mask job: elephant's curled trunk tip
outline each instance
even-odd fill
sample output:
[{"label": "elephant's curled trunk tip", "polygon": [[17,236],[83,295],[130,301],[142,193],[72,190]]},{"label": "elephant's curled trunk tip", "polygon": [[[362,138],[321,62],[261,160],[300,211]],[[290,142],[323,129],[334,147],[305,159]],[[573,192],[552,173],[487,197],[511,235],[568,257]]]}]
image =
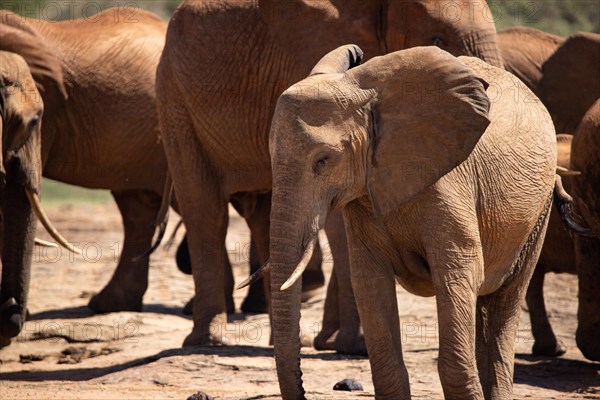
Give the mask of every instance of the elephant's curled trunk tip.
[{"label": "elephant's curled trunk tip", "polygon": [[591,237],[596,236],[590,228],[581,226],[574,218],[575,214],[572,207],[573,203],[573,199],[566,191],[563,186],[561,176],[556,174],[556,178],[554,192],[554,201],[557,207],[561,219],[567,228],[573,232],[582,236]]},{"label": "elephant's curled trunk tip", "polygon": [[294,271],[291,275],[281,287],[280,290],[284,291],[290,288],[302,275],[302,274],[308,265],[312,256],[315,246],[317,243],[317,237],[316,235],[311,238],[306,246],[302,257]]},{"label": "elephant's curled trunk tip", "polygon": [[40,221],[47,231],[57,242],[59,244],[69,251],[75,254],[82,255],[81,251],[77,249],[62,236],[52,224],[49,219],[42,207],[40,199],[37,193],[30,190],[26,190],[25,192],[30,203],[35,213]]},{"label": "elephant's curled trunk tip", "polygon": [[251,275],[243,281],[238,285],[237,284],[236,290],[238,290],[250,285],[256,282],[264,277],[271,270],[271,266],[269,260],[267,260],[267,262],[262,266],[253,274]]}]

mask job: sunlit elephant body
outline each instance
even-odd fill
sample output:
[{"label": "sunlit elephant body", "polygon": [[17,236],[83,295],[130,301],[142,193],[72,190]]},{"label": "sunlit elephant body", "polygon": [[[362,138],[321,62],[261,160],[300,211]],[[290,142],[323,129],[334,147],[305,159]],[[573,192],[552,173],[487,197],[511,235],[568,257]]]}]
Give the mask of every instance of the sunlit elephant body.
[{"label": "sunlit elephant body", "polygon": [[[502,399],[511,398],[515,336],[521,302],[541,248],[549,215],[556,168],[556,144],[552,121],[541,102],[524,100],[532,95],[526,87],[507,72],[470,57],[454,57],[436,48],[413,48],[373,59],[357,67],[360,51],[354,46],[345,46],[329,53],[315,66],[310,77],[292,86],[280,97],[272,124],[270,148],[273,171],[273,192],[271,218],[271,268],[273,336],[280,388],[284,399],[303,399],[298,339],[300,313],[298,284],[294,285],[298,261],[306,259],[314,245],[314,238],[332,209],[343,208],[349,243],[353,286],[368,350],[377,399],[410,399],[408,376],[403,360],[395,286],[396,281],[413,294],[437,297],[439,332],[438,366],[445,399]],[[522,92],[520,102],[505,93]],[[318,94],[306,89],[319,86]]]},{"label": "sunlit elephant body", "polygon": [[27,190],[39,194],[41,187],[41,136],[40,132],[43,104],[26,62],[20,56],[0,50],[0,131],[1,135],[0,174],[0,246],[1,260],[0,267],[2,271],[0,293],[0,348],[10,343],[10,339],[19,333],[25,320],[30,272],[37,221],[32,207],[26,194]]},{"label": "sunlit elephant body", "polygon": [[90,301],[90,307],[96,311],[140,310],[148,279],[148,256],[133,262],[134,257],[141,255],[149,248],[164,188],[167,169],[166,159],[159,141],[158,121],[156,116],[154,83],[155,71],[164,42],[166,23],[156,16],[145,11],[120,8],[107,10],[88,19],[59,22],[49,22],[25,18],[6,11],[0,11],[0,48],[20,54],[28,62],[45,104],[42,128],[42,159],[43,173],[46,177],[71,184],[89,188],[110,190],[122,214],[125,236],[119,249],[121,256],[115,273],[106,287]]},{"label": "sunlit elephant body", "polygon": [[[268,132],[277,98],[287,87],[305,76],[320,57],[333,48],[349,42],[356,42],[375,55],[412,46],[436,44],[455,54],[475,55],[497,65],[501,63],[497,48],[495,28],[492,22],[484,17],[487,6],[483,1],[472,18],[445,19],[437,8],[451,3],[468,9],[470,2],[422,1],[385,2],[379,1],[330,1],[316,2],[299,0],[284,2],[261,0],[257,2],[231,1],[184,1],[170,20],[166,44],[157,73],[157,96],[163,141],[174,183],[175,191],[188,232],[192,269],[197,293],[213,293],[206,296],[196,296],[194,306],[194,327],[184,344],[220,343],[225,320],[221,281],[223,277],[215,268],[222,263],[223,253],[209,250],[225,240],[227,221],[227,202],[239,193],[255,193],[270,196],[271,172],[268,144]],[[267,230],[269,210],[256,208],[257,226]],[[257,244],[257,252],[262,263],[269,257],[268,240]],[[353,301],[344,306],[356,313]],[[342,275],[350,288],[348,272]]]}]

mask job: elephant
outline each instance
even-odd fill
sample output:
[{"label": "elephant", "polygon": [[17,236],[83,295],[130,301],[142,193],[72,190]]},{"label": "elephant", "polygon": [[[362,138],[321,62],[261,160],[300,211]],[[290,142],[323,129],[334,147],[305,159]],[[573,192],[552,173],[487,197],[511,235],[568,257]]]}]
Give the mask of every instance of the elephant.
[{"label": "elephant", "polygon": [[585,357],[594,361],[600,361],[600,344],[597,339],[600,335],[600,166],[600,98],[593,105],[584,116],[578,127],[572,142],[570,166],[573,170],[582,171],[581,175],[572,177],[571,185],[576,208],[583,217],[586,223],[592,230],[593,234],[586,237],[579,235],[574,237],[577,274],[579,278],[578,311],[578,325],[576,333],[576,341],[579,348]]},{"label": "elephant", "polygon": [[505,69],[517,77],[537,96],[539,96],[539,86],[543,75],[542,70],[544,64],[557,49],[566,40],[563,37],[528,27],[520,26],[505,29],[498,32],[498,44]]},{"label": "elephant", "polygon": [[600,160],[600,100],[597,100],[584,117],[574,135],[561,134],[557,136],[559,165],[571,172],[571,176],[563,177],[565,188],[574,195],[576,212],[584,217],[584,223],[592,229],[591,235],[572,235],[568,233],[556,211],[552,211],[545,241],[541,254],[526,295],[527,304],[530,314],[533,334],[535,341],[532,349],[533,355],[558,356],[566,353],[566,347],[555,335],[549,322],[544,303],[543,290],[544,274],[548,272],[577,274],[579,282],[578,328],[576,334],[576,342],[584,357],[594,361],[600,361],[600,346],[597,342],[600,334],[599,322],[600,300],[599,292],[600,288],[600,239],[600,200],[598,164]]},{"label": "elephant", "polygon": [[505,68],[523,81],[544,104],[548,108],[558,133],[573,133],[586,112],[600,95],[600,76],[597,72],[600,62],[600,34],[579,32],[565,38],[527,27],[515,27],[498,32],[498,43]]},{"label": "elephant", "polygon": [[50,22],[22,17],[5,10],[0,10],[0,49],[20,54],[27,62],[41,94],[45,107],[41,132],[41,164],[44,177],[83,187],[110,190],[117,204],[123,220],[124,240],[118,265],[109,283],[89,301],[89,305],[95,312],[141,311],[143,295],[147,287],[149,258],[144,256],[133,259],[149,249],[154,232],[154,222],[160,208],[167,171],[166,159],[158,139],[159,135],[155,104],[154,75],[164,41],[167,23],[153,14],[138,9],[133,15],[130,9],[115,8],[106,10],[90,18],[59,22]]},{"label": "elephant", "polygon": [[[122,216],[125,237],[116,271],[109,282],[88,304],[95,312],[140,311],[148,281],[149,253],[154,227],[166,186],[167,163],[159,137],[154,88],[156,67],[164,45],[167,23],[153,14],[139,9],[111,8],[86,19],[61,22],[46,22],[22,17],[5,10],[0,10],[0,48],[22,55],[28,63],[46,105],[42,134],[42,163],[44,177],[88,188],[110,189]],[[247,298],[248,310],[256,311],[264,301],[263,284],[252,286]],[[230,278],[224,285],[228,312],[234,312],[232,270],[226,257],[222,268]],[[177,203],[174,197],[170,204],[177,211]],[[251,208],[252,202],[248,203],[238,207]]]},{"label": "elephant", "polygon": [[[315,238],[332,210],[342,209],[348,238],[352,283],[364,332],[377,399],[410,399],[408,376],[403,360],[395,282],[418,296],[436,296],[439,331],[438,369],[445,399],[511,399],[515,337],[521,303],[544,240],[556,179],[556,142],[552,120],[542,103],[514,76],[473,57],[456,57],[436,47],[417,47],[373,58],[361,65],[362,51],[355,45],[345,45],[325,55],[305,79],[287,89],[278,100],[270,132],[269,145],[273,177],[271,221],[270,268],[273,336],[277,373],[283,399],[303,399],[298,340],[300,311],[298,277],[315,244]],[[514,91],[524,94],[514,100]]]},{"label": "elephant", "polygon": [[[499,32],[498,40],[505,68],[521,79],[545,104],[553,118],[557,132],[575,133],[586,111],[600,96],[600,77],[597,71],[600,65],[600,35],[589,33],[577,33],[566,39],[530,28],[518,27]],[[559,217],[555,209],[551,214],[546,240],[541,253],[539,262],[530,284],[526,297],[527,304],[530,315],[534,340],[531,352],[536,355],[559,356],[566,352],[566,348],[553,332],[545,308],[543,291],[544,273],[549,272],[559,272],[577,273],[574,241]],[[568,170],[572,135],[558,135],[559,165]],[[565,188],[570,191],[571,181],[585,179],[582,177],[564,177]],[[594,239],[580,239],[585,242]],[[585,258],[583,254],[579,254],[580,259]],[[580,261],[584,266],[588,263]]]},{"label": "elephant", "polygon": [[39,197],[41,189],[41,122],[44,106],[28,66],[23,58],[13,53],[0,51],[0,132],[1,136],[0,155],[0,253],[1,257],[0,302],[0,348],[9,345],[12,338],[19,333],[26,318],[27,296],[29,286],[30,272],[37,221],[35,217],[37,215],[54,239],[70,251],[75,251],[74,247],[62,237],[47,218],[41,207]]},{"label": "elephant", "polygon": [[[196,295],[194,302],[194,328],[184,341],[184,345],[224,343],[225,306],[222,300],[223,275],[217,270],[225,254],[212,250],[225,240],[227,221],[227,202],[235,195],[247,193],[270,197],[271,169],[268,148],[268,133],[277,98],[285,89],[305,76],[320,57],[337,46],[354,41],[375,55],[415,46],[436,45],[456,55],[473,55],[500,67],[501,61],[496,41],[496,30],[485,2],[415,0],[396,2],[377,0],[331,0],[315,2],[306,0],[278,1],[186,1],[181,3],[169,22],[165,47],[157,71],[156,87],[162,140],[181,213],[186,226]],[[270,201],[264,200],[265,209],[256,208],[256,224],[268,233]],[[337,288],[351,288],[348,266],[337,264]],[[256,243],[259,262],[264,264],[269,256],[268,239]],[[359,348],[362,337],[356,332],[338,332],[338,337],[354,337],[353,343]],[[446,12],[457,5],[466,18],[449,17]],[[358,320],[356,305],[351,301],[343,307]],[[351,295],[340,294],[339,298],[352,299]],[[323,320],[336,321],[336,316]]]}]

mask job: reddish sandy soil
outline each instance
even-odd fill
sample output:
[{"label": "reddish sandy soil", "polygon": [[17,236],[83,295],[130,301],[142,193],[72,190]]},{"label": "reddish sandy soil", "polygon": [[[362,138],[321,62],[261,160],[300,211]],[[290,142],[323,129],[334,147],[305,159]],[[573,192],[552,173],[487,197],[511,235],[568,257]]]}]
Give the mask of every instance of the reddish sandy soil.
[{"label": "reddish sandy soil", "polygon": [[[86,306],[90,296],[107,282],[115,267],[115,252],[122,241],[120,218],[115,205],[50,206],[49,214],[63,234],[74,242],[86,243],[87,260],[79,256],[71,257],[64,252],[58,257],[55,249],[37,250],[29,306],[31,317],[18,339],[0,352],[0,399],[184,399],[201,389],[219,399],[275,399],[279,397],[272,350],[268,345],[268,319],[266,315],[231,315],[227,330],[232,346],[216,348],[199,347],[182,349],[180,344],[193,325],[190,318],[181,314],[181,308],[193,293],[192,280],[178,271],[174,264],[174,247],[169,250],[159,249],[152,259],[149,289],[146,294],[144,310],[140,313],[126,312],[94,316]],[[575,346],[577,280],[571,275],[549,275],[546,284],[547,304],[555,331],[568,347],[567,355],[557,359],[537,358],[530,355],[532,342],[526,310],[522,312],[517,348],[514,397],[518,399],[600,399],[600,364],[587,361]],[[417,298],[398,287],[397,293],[402,325],[403,345],[413,397],[419,399],[443,398],[436,363],[438,346],[435,302],[433,298]],[[307,398],[330,399],[351,399],[374,398],[368,359],[360,357],[350,357],[304,348],[301,355]],[[237,282],[248,275],[244,252],[250,236],[243,221],[233,212],[227,242]],[[324,289],[301,309],[303,334],[311,335],[318,331],[323,309]],[[362,392],[337,392],[332,390],[334,383],[345,378],[357,379],[365,386]],[[241,291],[235,294],[238,308],[245,293]],[[324,263],[328,276],[332,264]],[[48,239],[40,228],[38,237]]]}]

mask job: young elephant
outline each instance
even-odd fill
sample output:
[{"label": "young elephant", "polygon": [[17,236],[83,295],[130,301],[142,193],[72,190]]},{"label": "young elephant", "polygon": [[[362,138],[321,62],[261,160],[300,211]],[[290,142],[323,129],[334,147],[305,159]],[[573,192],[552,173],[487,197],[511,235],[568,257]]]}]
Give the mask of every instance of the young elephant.
[{"label": "young elephant", "polygon": [[299,360],[300,285],[294,284],[315,246],[316,236],[331,211],[342,207],[349,241],[352,280],[368,350],[377,399],[410,399],[408,376],[403,359],[395,286],[396,280],[407,290],[419,296],[437,296],[439,323],[439,371],[445,399],[503,399],[511,397],[515,338],[520,304],[537,260],[546,229],[555,181],[556,155],[555,133],[550,115],[525,86],[507,72],[473,58],[453,56],[439,49],[421,47],[380,56],[352,69],[363,53],[355,46],[344,46],[329,53],[315,66],[309,77],[285,91],[278,100],[270,136],[270,152],[273,170],[273,188],[270,242],[273,333],[278,376],[283,399],[304,398]]}]

